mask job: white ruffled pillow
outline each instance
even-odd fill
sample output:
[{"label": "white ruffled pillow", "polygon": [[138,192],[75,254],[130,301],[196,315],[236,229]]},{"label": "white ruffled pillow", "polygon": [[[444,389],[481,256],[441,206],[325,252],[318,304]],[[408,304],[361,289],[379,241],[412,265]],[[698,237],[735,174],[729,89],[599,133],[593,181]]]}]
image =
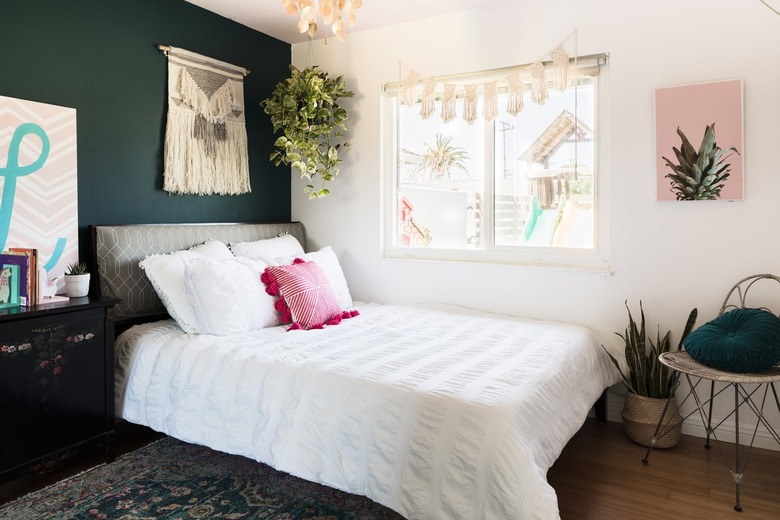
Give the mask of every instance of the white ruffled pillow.
[{"label": "white ruffled pillow", "polygon": [[196,322],[196,328],[200,334],[225,335],[252,331],[279,324],[278,313],[274,310],[275,298],[266,293],[264,284],[260,280],[260,275],[267,265],[260,260],[245,258],[236,258],[217,260],[202,258],[186,260],[185,271],[185,291],[193,310]]},{"label": "white ruffled pillow", "polygon": [[163,303],[170,316],[175,319],[184,332],[192,334],[198,333],[197,322],[193,309],[187,298],[184,280],[186,261],[201,258],[216,260],[234,258],[228,247],[220,241],[212,240],[185,250],[162,254],[151,255],[142,260],[139,264]]},{"label": "white ruffled pillow", "polygon": [[337,297],[340,307],[345,310],[353,307],[353,302],[345,276],[335,253],[330,246],[326,246],[318,251],[302,254],[272,258],[262,257],[261,260],[272,266],[291,264],[295,258],[300,258],[307,261],[313,261],[323,270],[327,277],[330,285]]},{"label": "white ruffled pillow", "polygon": [[287,256],[304,255],[304,250],[299,241],[292,235],[286,234],[277,237],[248,242],[244,242],[234,243],[230,245],[231,251],[237,256],[260,259]]}]

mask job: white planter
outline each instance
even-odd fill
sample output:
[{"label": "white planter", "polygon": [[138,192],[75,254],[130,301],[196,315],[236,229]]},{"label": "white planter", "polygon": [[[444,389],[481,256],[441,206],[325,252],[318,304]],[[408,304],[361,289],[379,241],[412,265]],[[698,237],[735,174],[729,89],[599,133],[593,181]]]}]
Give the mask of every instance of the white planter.
[{"label": "white planter", "polygon": [[65,291],[66,295],[70,297],[82,297],[88,295],[89,291],[90,273],[80,275],[64,275]]}]

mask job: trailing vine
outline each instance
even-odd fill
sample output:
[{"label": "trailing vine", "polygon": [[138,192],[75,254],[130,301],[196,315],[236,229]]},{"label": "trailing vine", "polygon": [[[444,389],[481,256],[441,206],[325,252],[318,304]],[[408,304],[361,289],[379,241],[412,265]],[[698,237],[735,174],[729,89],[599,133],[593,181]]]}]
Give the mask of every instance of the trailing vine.
[{"label": "trailing vine", "polygon": [[[342,98],[351,97],[355,94],[348,90],[342,76],[330,78],[326,72],[319,72],[315,66],[300,70],[290,64],[291,76],[277,85],[271,97],[260,103],[266,114],[270,115],[275,133],[281,130],[282,134],[274,143],[275,150],[270,154],[270,159],[277,167],[281,164],[289,165],[300,173],[300,177],[313,182],[305,187],[304,192],[311,198],[326,197],[331,192],[324,186],[339,174],[340,154],[350,146],[345,137],[347,112],[339,103]],[[320,182],[319,189],[313,184],[318,178]]]}]

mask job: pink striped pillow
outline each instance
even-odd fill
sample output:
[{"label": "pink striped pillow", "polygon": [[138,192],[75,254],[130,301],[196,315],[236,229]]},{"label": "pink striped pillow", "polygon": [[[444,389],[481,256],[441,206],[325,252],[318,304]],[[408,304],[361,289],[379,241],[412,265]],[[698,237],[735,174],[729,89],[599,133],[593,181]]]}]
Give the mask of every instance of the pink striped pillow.
[{"label": "pink striped pillow", "polygon": [[321,328],[325,325],[339,324],[342,318],[351,317],[350,313],[341,309],[336,295],[331,287],[323,270],[314,262],[297,259],[293,264],[281,266],[268,266],[260,278],[266,285],[266,293],[279,297],[276,306],[282,323],[293,323],[289,330]]}]

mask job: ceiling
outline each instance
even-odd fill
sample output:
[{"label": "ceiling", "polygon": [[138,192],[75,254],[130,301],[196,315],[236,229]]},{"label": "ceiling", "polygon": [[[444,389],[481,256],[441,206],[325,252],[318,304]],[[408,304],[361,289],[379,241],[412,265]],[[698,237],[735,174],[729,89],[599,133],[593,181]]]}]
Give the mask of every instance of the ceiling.
[{"label": "ceiling", "polygon": [[[505,3],[509,0],[365,0],[356,14],[356,24],[352,27],[347,27],[347,38],[351,32],[393,25],[466,10],[476,9],[496,4]],[[297,17],[288,15],[279,0],[186,0],[190,3],[288,43],[300,43],[308,41],[307,35],[298,33],[296,29]],[[315,38],[322,38],[326,33],[322,27]],[[329,39],[333,36],[328,28]]]}]

